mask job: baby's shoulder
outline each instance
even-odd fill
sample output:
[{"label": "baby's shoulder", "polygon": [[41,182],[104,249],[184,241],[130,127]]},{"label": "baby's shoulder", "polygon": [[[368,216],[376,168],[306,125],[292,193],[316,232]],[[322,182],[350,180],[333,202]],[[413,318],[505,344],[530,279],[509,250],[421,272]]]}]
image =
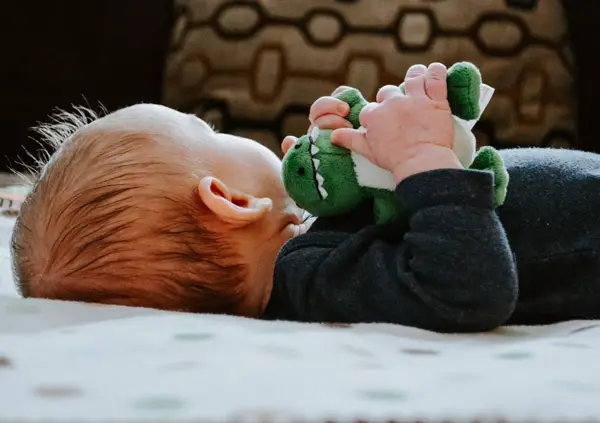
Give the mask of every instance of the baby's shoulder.
[{"label": "baby's shoulder", "polygon": [[578,150],[543,148],[517,148],[511,149],[499,150],[512,182],[515,177],[529,180],[535,178],[550,179],[554,181],[561,181],[587,179],[591,177],[598,178],[600,169],[600,154]]},{"label": "baby's shoulder", "polygon": [[513,149],[501,150],[500,153],[504,161],[509,177],[507,200],[505,204],[506,211],[513,210],[522,213],[524,208],[530,211],[535,210],[539,213],[549,212],[556,209],[558,203],[564,208],[583,210],[592,207],[600,207],[600,174],[600,154],[575,150],[559,149],[529,148]]}]

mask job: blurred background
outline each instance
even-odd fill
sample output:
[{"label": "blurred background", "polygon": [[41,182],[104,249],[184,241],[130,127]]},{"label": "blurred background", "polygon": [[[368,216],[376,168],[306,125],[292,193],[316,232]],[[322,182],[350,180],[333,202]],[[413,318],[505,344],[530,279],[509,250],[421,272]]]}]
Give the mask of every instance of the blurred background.
[{"label": "blurred background", "polygon": [[342,84],[356,86],[371,100],[381,85],[401,83],[406,69],[414,63],[471,61],[481,68],[483,80],[497,91],[476,128],[478,142],[502,148],[513,146],[552,146],[600,151],[594,132],[596,106],[599,97],[600,3],[596,0],[120,0],[33,0],[26,2],[3,2],[0,18],[0,65],[0,171],[16,166],[19,158],[28,162],[25,152],[37,149],[30,127],[46,119],[55,108],[69,109],[73,105],[85,105],[98,110],[100,103],[110,111],[139,102],[161,103],[197,115],[214,124],[219,130],[252,137],[279,153],[279,141],[287,134],[301,135],[307,128],[307,112],[311,102]]}]

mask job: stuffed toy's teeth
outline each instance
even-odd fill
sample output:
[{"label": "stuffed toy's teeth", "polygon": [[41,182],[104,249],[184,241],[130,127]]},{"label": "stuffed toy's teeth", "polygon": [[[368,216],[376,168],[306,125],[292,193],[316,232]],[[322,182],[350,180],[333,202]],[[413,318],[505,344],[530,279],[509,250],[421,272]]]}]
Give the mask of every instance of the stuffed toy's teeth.
[{"label": "stuffed toy's teeth", "polygon": [[310,138],[312,142],[316,142],[317,138],[318,139],[320,131],[318,127],[314,126],[309,135],[309,139]]},{"label": "stuffed toy's teeth", "polygon": [[319,148],[313,143],[319,138],[319,127],[315,127],[310,131],[309,138],[311,142],[310,149],[311,158],[313,163],[315,174],[315,178],[317,182],[317,186],[320,196],[324,199],[328,198],[328,194],[323,186],[324,182],[324,177],[318,173],[318,169],[320,165],[320,160],[313,157],[319,152]]},{"label": "stuffed toy's teeth", "polygon": [[327,191],[323,188],[324,187],[319,186],[319,191],[323,199],[326,199],[328,195]]},{"label": "stuffed toy's teeth", "polygon": [[323,185],[324,181],[324,177],[318,173],[317,174],[316,172],[315,177],[317,181],[317,185],[319,192],[323,199],[327,198],[328,194],[326,190],[324,189]]}]

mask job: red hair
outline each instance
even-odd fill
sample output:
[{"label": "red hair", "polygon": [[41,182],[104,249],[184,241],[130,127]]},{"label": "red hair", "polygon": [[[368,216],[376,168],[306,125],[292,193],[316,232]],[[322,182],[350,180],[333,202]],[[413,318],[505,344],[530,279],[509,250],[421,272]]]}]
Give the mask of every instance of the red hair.
[{"label": "red hair", "polygon": [[232,244],[218,233],[210,231],[207,226],[213,216],[194,195],[196,180],[184,169],[148,153],[154,140],[148,135],[121,132],[82,134],[80,129],[90,122],[67,113],[56,125],[43,127],[40,131],[57,150],[41,168],[32,190],[23,204],[13,233],[12,244],[13,265],[18,287],[23,296],[147,307],[194,312],[243,314],[242,307],[246,293],[244,285],[248,271]]}]

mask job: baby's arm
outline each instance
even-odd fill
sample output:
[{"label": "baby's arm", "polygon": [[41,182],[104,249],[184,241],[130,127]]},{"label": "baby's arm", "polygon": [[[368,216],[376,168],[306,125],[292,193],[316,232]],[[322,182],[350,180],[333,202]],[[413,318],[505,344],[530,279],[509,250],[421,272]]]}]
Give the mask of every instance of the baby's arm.
[{"label": "baby's arm", "polygon": [[[518,294],[515,262],[502,226],[493,208],[493,176],[486,172],[464,170],[452,152],[453,128],[450,109],[446,99],[445,66],[436,63],[428,68],[421,66],[411,67],[407,73],[407,95],[399,95],[397,87],[383,87],[378,94],[378,103],[361,111],[360,120],[367,133],[348,129],[336,129],[338,142],[392,172],[398,184],[395,195],[408,213],[406,221],[383,226],[364,224],[356,214],[328,219],[319,218],[309,233],[292,240],[282,249],[276,264],[273,290],[266,317],[306,321],[349,322],[388,322],[442,332],[473,332],[493,329],[505,323],[514,310]],[[310,120],[313,125],[334,129],[342,127],[347,111],[334,97],[323,97],[312,105]],[[294,139],[284,143],[284,151],[293,145]]]},{"label": "baby's arm", "polygon": [[[409,212],[408,227],[382,226],[369,225],[355,232],[345,232],[328,225],[328,219],[317,219],[317,225],[321,230],[312,231],[291,241],[282,250],[276,263],[273,293],[265,317],[316,322],[388,322],[441,332],[474,332],[490,330],[502,325],[513,312],[517,297],[517,276],[515,264],[505,233],[492,206],[493,178],[486,172],[445,169],[413,175],[399,184],[396,193]],[[340,218],[335,217],[330,225],[336,225]]]}]

